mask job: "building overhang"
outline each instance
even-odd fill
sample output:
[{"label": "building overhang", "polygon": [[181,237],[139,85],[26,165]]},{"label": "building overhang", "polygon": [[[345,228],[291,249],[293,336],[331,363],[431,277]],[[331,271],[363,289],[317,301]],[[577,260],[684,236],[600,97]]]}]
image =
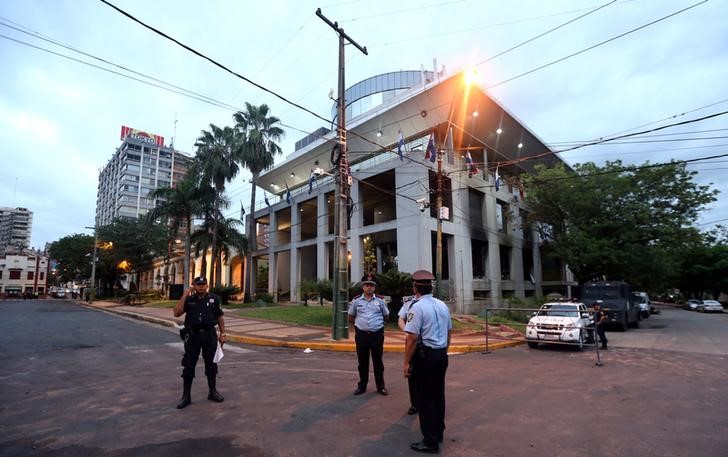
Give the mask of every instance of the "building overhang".
[{"label": "building overhang", "polygon": [[[391,154],[394,159],[400,130],[407,143],[434,132],[439,147],[443,146],[448,126],[452,128],[455,149],[461,151],[481,149],[486,152],[487,162],[491,168],[502,162],[501,173],[513,175],[531,171],[536,163],[551,165],[562,161],[540,139],[504,108],[478,84],[466,84],[463,72],[452,76],[418,87],[347,122],[347,150],[350,164],[354,164],[377,154]],[[331,153],[338,140],[337,134],[334,129],[300,150],[289,155],[285,162],[261,174],[258,180],[258,186],[270,193],[281,195],[285,192],[285,183],[292,189],[306,184],[312,169],[320,168],[332,174]]]}]

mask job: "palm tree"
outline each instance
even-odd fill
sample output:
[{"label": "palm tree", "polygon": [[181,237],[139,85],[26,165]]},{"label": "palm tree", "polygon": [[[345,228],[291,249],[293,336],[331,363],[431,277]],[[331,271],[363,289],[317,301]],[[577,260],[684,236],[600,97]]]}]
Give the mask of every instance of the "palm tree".
[{"label": "palm tree", "polygon": [[256,106],[246,102],[246,110],[235,113],[233,117],[236,124],[235,129],[241,133],[245,139],[245,144],[240,159],[240,163],[251,172],[252,178],[251,198],[249,222],[246,230],[249,247],[246,259],[245,277],[248,285],[245,289],[246,300],[250,298],[250,293],[256,289],[251,272],[252,266],[252,253],[257,249],[255,233],[255,200],[257,181],[261,172],[271,167],[274,163],[275,156],[283,151],[276,142],[282,139],[284,132],[277,124],[281,123],[277,117],[269,116],[270,108],[265,104]]},{"label": "palm tree", "polygon": [[176,237],[179,233],[181,228],[185,226],[184,233],[185,237],[184,246],[183,275],[184,273],[183,290],[187,289],[190,276],[190,265],[192,221],[195,216],[201,214],[206,203],[215,198],[215,190],[208,186],[201,185],[196,176],[190,173],[183,180],[176,183],[174,187],[169,188],[165,187],[155,189],[148,194],[148,198],[158,200],[155,208],[148,213],[149,220],[165,219],[170,222],[171,237]]},{"label": "palm tree", "polygon": [[[211,183],[217,192],[216,205],[216,213],[220,212],[221,205],[226,183],[232,180],[239,173],[239,164],[243,143],[245,138],[244,134],[231,127],[222,128],[210,123],[210,131],[202,130],[201,135],[194,144],[197,148],[196,162],[193,167],[202,174],[202,181]],[[217,242],[217,225],[218,217],[213,217],[212,238],[211,242],[212,252],[212,273],[214,279],[210,282],[220,287],[221,279],[219,273],[220,269],[215,270],[218,254],[216,250]],[[215,278],[216,270],[218,274]]]},{"label": "palm tree", "polygon": [[[236,249],[242,255],[246,255],[247,245],[247,240],[245,236],[236,229],[242,223],[238,220],[233,218],[224,218],[220,216],[217,221],[213,221],[212,218],[208,218],[191,236],[196,256],[201,252],[205,252],[211,248],[216,252],[218,252],[220,257],[217,261],[218,265],[229,261],[231,247]],[[212,227],[217,226],[218,234],[216,238],[217,246],[212,244]],[[206,261],[203,256],[203,269],[206,269]],[[220,277],[220,271],[217,276]]]}]

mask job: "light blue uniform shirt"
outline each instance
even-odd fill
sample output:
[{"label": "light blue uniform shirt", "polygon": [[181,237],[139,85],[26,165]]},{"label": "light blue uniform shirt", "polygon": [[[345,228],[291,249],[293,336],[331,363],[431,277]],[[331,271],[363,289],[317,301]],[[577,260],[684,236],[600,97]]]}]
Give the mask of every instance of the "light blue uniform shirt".
[{"label": "light blue uniform shirt", "polygon": [[421,298],[411,306],[407,314],[405,329],[406,332],[415,334],[419,336],[424,345],[434,349],[441,349],[447,347],[447,341],[448,333],[452,326],[449,310],[445,304],[441,301],[430,294],[419,297]]},{"label": "light blue uniform shirt", "polygon": [[389,311],[383,299],[380,298],[375,295],[368,301],[363,294],[353,299],[349,307],[348,314],[355,317],[354,325],[359,329],[365,331],[377,331],[383,328],[384,324],[384,319],[389,315]]}]

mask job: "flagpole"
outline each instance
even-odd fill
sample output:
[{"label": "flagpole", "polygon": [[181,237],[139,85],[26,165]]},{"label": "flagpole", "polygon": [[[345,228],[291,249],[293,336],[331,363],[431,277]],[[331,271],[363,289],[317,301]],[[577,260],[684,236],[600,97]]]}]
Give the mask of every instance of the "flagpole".
[{"label": "flagpole", "polygon": [[437,148],[437,190],[436,207],[437,229],[436,262],[436,279],[435,296],[442,299],[441,291],[442,271],[442,224],[441,211],[443,202],[442,193],[442,148]]}]

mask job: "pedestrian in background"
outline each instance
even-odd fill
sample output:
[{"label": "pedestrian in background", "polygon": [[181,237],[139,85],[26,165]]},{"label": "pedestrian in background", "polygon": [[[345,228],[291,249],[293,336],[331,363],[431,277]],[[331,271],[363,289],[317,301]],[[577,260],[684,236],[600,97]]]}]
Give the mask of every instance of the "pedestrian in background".
[{"label": "pedestrian in background", "polygon": [[351,302],[348,312],[349,323],[353,323],[355,328],[355,340],[358,364],[359,382],[353,395],[360,395],[366,392],[369,373],[369,357],[371,356],[377,390],[382,395],[388,395],[384,380],[383,348],[384,340],[384,323],[389,315],[389,311],[383,299],[375,294],[376,283],[374,274],[366,274],[361,281],[363,294],[355,297]]},{"label": "pedestrian in background", "polygon": [[445,428],[445,377],[448,365],[447,351],[449,346],[452,326],[449,310],[445,304],[432,296],[432,281],[434,277],[429,271],[420,270],[413,273],[413,290],[417,301],[411,305],[406,317],[405,331],[406,337],[403,372],[405,377],[412,378],[415,385],[415,402],[419,415],[420,427],[423,437],[421,441],[411,444],[411,449],[425,453],[439,453],[439,445],[442,441]]},{"label": "pedestrian in background", "polygon": [[[410,308],[416,301],[415,296],[403,297],[403,303],[398,314],[398,325],[401,330],[405,331],[406,319],[407,314]],[[410,406],[406,413],[409,415],[417,414],[417,409],[415,403],[415,395],[413,377],[407,377],[408,390],[409,394]]]},{"label": "pedestrian in background", "polygon": [[601,309],[601,305],[599,302],[595,302],[593,306],[594,312],[594,319],[596,330],[598,336],[598,340],[597,342],[601,341],[601,349],[606,350],[608,349],[607,346],[608,341],[605,332],[606,327],[607,323],[607,318],[606,314]]},{"label": "pedestrian in background", "polygon": [[[174,308],[174,316],[179,317],[185,313],[185,325],[181,333],[184,343],[184,354],[182,361],[183,394],[177,408],[182,409],[191,404],[191,387],[195,374],[195,369],[201,351],[204,361],[209,391],[208,400],[221,403],[225,398],[216,390],[216,379],[218,371],[218,367],[214,360],[218,343],[222,346],[225,342],[225,326],[220,297],[207,292],[207,280],[203,277],[198,277],[193,280],[192,285],[180,299]],[[219,337],[215,330],[216,324],[220,330]]]}]

